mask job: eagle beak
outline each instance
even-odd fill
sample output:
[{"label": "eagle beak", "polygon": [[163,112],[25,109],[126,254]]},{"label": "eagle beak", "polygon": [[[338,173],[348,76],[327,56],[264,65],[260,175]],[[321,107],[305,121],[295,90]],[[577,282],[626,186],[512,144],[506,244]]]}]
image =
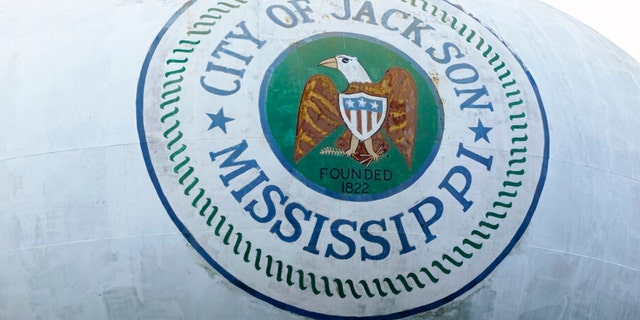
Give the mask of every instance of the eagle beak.
[{"label": "eagle beak", "polygon": [[335,57],[331,58],[330,58],[320,61],[318,65],[331,68],[338,69],[338,65],[337,61]]}]

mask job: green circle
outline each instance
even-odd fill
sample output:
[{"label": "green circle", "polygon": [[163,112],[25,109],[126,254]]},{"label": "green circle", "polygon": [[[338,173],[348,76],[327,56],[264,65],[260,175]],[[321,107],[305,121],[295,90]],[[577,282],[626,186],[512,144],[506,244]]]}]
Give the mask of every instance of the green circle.
[{"label": "green circle", "polygon": [[[338,198],[353,200],[368,200],[381,198],[400,191],[415,181],[426,169],[432,160],[439,145],[442,131],[442,107],[440,99],[430,78],[417,64],[391,47],[373,39],[364,39],[360,36],[340,35],[317,37],[309,41],[295,44],[272,67],[266,78],[267,82],[263,99],[263,126],[268,126],[265,131],[270,133],[268,139],[281,161],[309,186],[315,189]],[[378,160],[364,165],[352,158],[327,151],[336,151],[335,142],[347,128],[343,124],[332,132],[306,155],[295,164],[294,153],[299,104],[306,81],[313,75],[326,75],[332,79],[338,92],[343,92],[349,84],[339,70],[320,66],[318,62],[341,54],[356,57],[374,83],[380,81],[385,72],[392,67],[399,67],[409,72],[415,81],[417,91],[416,134],[412,161],[409,166],[404,157],[382,129],[384,137],[392,148]],[[334,174],[341,172],[341,178],[333,179],[330,173]]]}]

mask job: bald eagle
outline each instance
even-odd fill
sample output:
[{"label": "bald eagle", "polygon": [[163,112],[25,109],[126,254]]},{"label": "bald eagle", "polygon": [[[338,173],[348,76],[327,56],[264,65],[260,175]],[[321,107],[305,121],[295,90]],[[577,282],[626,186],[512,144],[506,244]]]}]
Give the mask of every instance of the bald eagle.
[{"label": "bald eagle", "polygon": [[345,154],[366,165],[380,158],[380,156],[391,149],[387,137],[394,144],[403,156],[408,167],[411,168],[416,132],[416,111],[417,105],[416,84],[410,73],[399,67],[391,67],[384,74],[379,82],[374,83],[356,57],[339,55],[320,61],[318,65],[339,70],[348,83],[347,89],[340,93],[331,79],[325,75],[317,74],[310,77],[304,86],[299,105],[294,151],[294,161],[297,163],[334,130],[341,126],[348,128],[336,142],[336,146],[343,150]]}]

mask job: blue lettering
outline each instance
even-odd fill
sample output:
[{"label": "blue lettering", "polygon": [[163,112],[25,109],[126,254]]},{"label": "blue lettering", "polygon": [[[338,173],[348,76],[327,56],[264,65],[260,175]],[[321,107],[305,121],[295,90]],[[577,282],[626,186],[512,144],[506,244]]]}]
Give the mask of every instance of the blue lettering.
[{"label": "blue lettering", "polygon": [[316,221],[313,232],[308,245],[302,249],[306,251],[316,255],[320,253],[317,247],[319,238],[324,224],[329,218],[319,214],[315,212]]},{"label": "blue lettering", "polygon": [[406,233],[403,225],[401,219],[403,215],[405,214],[401,213],[399,214],[389,218],[390,220],[394,222],[398,236],[399,236],[402,247],[401,252],[400,250],[400,255],[402,255],[410,252],[416,250],[416,247],[411,245],[410,244],[406,235]]},{"label": "blue lettering", "polygon": [[[446,72],[446,76],[453,82],[459,84],[467,84],[475,82],[479,79],[479,74],[476,68],[471,65],[467,63],[456,64],[451,66],[447,68]],[[454,72],[456,72],[460,78],[454,78]],[[470,74],[465,74],[466,72],[464,70],[470,71]]]},{"label": "blue lettering", "polygon": [[288,236],[282,233],[282,220],[277,220],[270,230],[271,233],[274,233],[282,240],[289,243],[297,241],[300,238],[302,231],[300,223],[294,215],[295,210],[303,212],[303,220],[308,222],[311,216],[312,212],[301,205],[301,204],[293,202],[288,205],[285,209],[285,216],[287,221],[293,229],[293,233]]},{"label": "blue lettering", "polygon": [[303,23],[307,23],[314,22],[314,20],[310,18],[307,14],[308,13],[312,13],[313,11],[308,6],[302,7],[297,3],[299,2],[303,2],[307,4],[309,4],[309,0],[292,0],[288,2],[294,7],[294,9],[302,16],[303,20]]},{"label": "blue lettering", "polygon": [[420,24],[424,23],[423,21],[415,17],[414,16],[414,21],[405,30],[402,34],[406,39],[410,39],[409,36],[413,33],[413,42],[420,47],[422,46],[421,39],[421,31],[428,30],[435,30],[431,25],[425,24],[421,26]]},{"label": "blue lettering", "polygon": [[[468,169],[462,166],[456,166],[451,169],[442,182],[439,186],[439,189],[446,189],[463,207],[463,211],[465,212],[472,206],[473,202],[466,199],[465,195],[468,191],[470,187],[472,182],[472,178],[471,174]],[[464,183],[464,187],[460,190],[456,189],[450,182],[451,178],[456,174],[461,175],[465,179]]]},{"label": "blue lettering", "polygon": [[485,158],[476,153],[466,149],[462,143],[459,144],[459,149],[457,153],[457,157],[460,158],[461,154],[485,166],[487,170],[487,171],[491,171],[493,156],[489,156],[488,158]]},{"label": "blue lettering", "polygon": [[[246,69],[238,69],[229,67],[231,61],[226,60],[217,62],[219,63],[209,62],[205,71],[207,74],[212,73],[217,73],[214,79],[222,78],[223,81],[228,79],[220,75],[230,75],[236,78],[242,79]],[[242,61],[244,65],[248,65],[254,57],[243,55],[228,48],[232,43],[223,39],[210,55],[218,60],[224,60],[223,58],[228,57]],[[210,93],[221,96],[226,96],[234,94],[240,90],[241,86],[240,80],[236,79],[232,81],[233,86],[225,86],[226,88],[214,85],[207,81],[207,75],[200,77],[200,83],[203,89]],[[224,39],[249,40],[255,44],[259,50],[267,41],[260,41],[249,32],[244,21],[235,26],[241,29],[241,33],[229,32]]]},{"label": "blue lettering", "polygon": [[431,47],[426,50],[426,52],[432,59],[434,61],[440,64],[447,64],[451,62],[452,58],[452,52],[449,51],[452,49],[456,51],[455,58],[459,59],[465,56],[459,48],[454,44],[450,42],[447,42],[443,44],[444,57],[440,58],[435,56],[434,53],[436,50],[435,48]]},{"label": "blue lettering", "polygon": [[220,168],[224,168],[239,167],[226,175],[221,174],[219,176],[225,187],[229,187],[231,181],[239,176],[252,169],[258,170],[260,172],[258,178],[254,179],[251,183],[244,187],[239,191],[232,192],[233,195],[237,202],[241,202],[243,197],[261,183],[270,180],[267,176],[263,174],[259,165],[255,160],[249,160],[237,161],[238,158],[248,147],[246,140],[244,140],[239,144],[217,152],[210,152],[210,157],[212,162],[218,161],[220,156],[228,153],[232,153],[220,163]]},{"label": "blue lettering", "polygon": [[363,22],[362,17],[366,15],[368,18],[367,24],[368,23],[373,25],[377,25],[376,19],[374,14],[374,10],[370,1],[366,1],[353,19],[354,20]]},{"label": "blue lettering", "polygon": [[489,96],[487,88],[483,84],[482,88],[476,89],[460,90],[456,88],[454,89],[457,96],[460,97],[461,94],[473,94],[466,101],[461,104],[460,108],[463,110],[467,108],[484,109],[488,109],[493,112],[493,107],[491,102],[484,104],[475,104],[479,99],[480,97],[485,96]]},{"label": "blue lettering", "polygon": [[390,9],[383,14],[381,21],[382,26],[391,31],[397,31],[400,29],[397,27],[392,27],[389,25],[389,21],[392,15],[396,13],[398,13],[402,15],[404,19],[408,19],[410,15],[407,13],[394,9]]},{"label": "blue lettering", "polygon": [[355,254],[356,250],[355,244],[354,240],[340,232],[339,228],[344,225],[351,227],[353,231],[357,231],[357,223],[354,221],[341,219],[334,221],[331,225],[331,233],[336,240],[338,240],[347,246],[348,250],[345,254],[340,254],[334,250],[334,245],[330,244],[327,246],[327,250],[324,257],[333,257],[341,260],[345,260],[351,258]]},{"label": "blue lettering", "polygon": [[256,212],[255,207],[258,202],[257,200],[254,200],[244,207],[244,210],[247,211],[254,220],[260,223],[267,223],[271,221],[275,216],[276,212],[274,201],[271,196],[272,193],[277,193],[280,199],[279,204],[284,205],[288,199],[288,197],[284,195],[283,191],[278,187],[273,185],[269,185],[263,189],[262,195],[265,202],[267,208],[266,212],[263,216],[259,216]]},{"label": "blue lettering", "polygon": [[[298,25],[298,19],[294,12],[285,6],[283,5],[274,5],[267,8],[267,14],[270,19],[277,24],[282,27],[287,28],[292,28]],[[279,17],[274,11],[277,9],[281,10],[285,15],[285,17]]]},{"label": "blue lettering", "polygon": [[[428,197],[421,202],[415,206],[409,209],[409,212],[414,214],[419,223],[426,238],[425,243],[429,243],[437,238],[437,236],[431,232],[429,228],[436,222],[441,218],[443,211],[443,206],[442,202],[438,199],[434,197]],[[435,210],[432,217],[426,222],[420,209],[427,204],[431,205]]]},{"label": "blue lettering", "polygon": [[339,16],[334,13],[330,14],[335,18],[341,20],[347,20],[351,15],[350,0],[344,0],[343,4],[345,12],[343,16]]},{"label": "blue lettering", "polygon": [[[248,40],[254,43],[258,49],[261,49],[262,47],[266,42],[267,41],[261,41],[252,35],[247,28],[246,25],[245,21],[243,21],[238,24],[235,26],[240,28],[242,32],[241,34],[236,34],[232,32],[229,32],[225,37],[225,39],[233,39]],[[250,60],[248,61],[245,60],[246,64],[248,64]]]},{"label": "blue lettering", "polygon": [[383,219],[379,221],[368,221],[362,224],[360,231],[360,234],[364,240],[373,243],[380,245],[382,249],[380,253],[376,255],[372,255],[368,253],[364,246],[361,249],[361,261],[372,260],[382,260],[386,258],[389,254],[390,250],[390,246],[388,241],[383,237],[371,234],[369,231],[369,227],[373,225],[379,226],[382,231],[386,231],[386,225]]}]

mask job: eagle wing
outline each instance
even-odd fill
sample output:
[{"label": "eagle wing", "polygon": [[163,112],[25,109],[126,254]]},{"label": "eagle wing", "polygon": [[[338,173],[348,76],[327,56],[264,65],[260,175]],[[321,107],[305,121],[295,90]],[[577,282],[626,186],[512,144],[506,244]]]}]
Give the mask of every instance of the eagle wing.
[{"label": "eagle wing", "polygon": [[314,75],[309,78],[306,83],[301,97],[299,106],[295,140],[294,155],[294,162],[296,163],[305,156],[327,136],[338,127],[344,124],[338,108],[338,100],[339,94],[333,82],[329,77],[322,75]]},{"label": "eagle wing", "polygon": [[[386,71],[379,83],[352,83],[344,93],[349,93],[364,92],[368,94],[387,98],[388,113],[383,128],[387,135],[402,154],[409,168],[411,167],[413,157],[416,132],[417,100],[417,91],[415,81],[409,72],[399,67],[392,67]],[[373,136],[374,140],[374,145],[379,145],[382,151],[387,151],[388,147],[379,132]]]},{"label": "eagle wing", "polygon": [[411,166],[414,152],[414,148],[416,136],[417,98],[417,90],[415,81],[409,72],[399,67],[393,67],[386,71],[380,82],[381,89],[387,93],[388,115],[383,127],[388,136],[404,157],[409,169]]}]

